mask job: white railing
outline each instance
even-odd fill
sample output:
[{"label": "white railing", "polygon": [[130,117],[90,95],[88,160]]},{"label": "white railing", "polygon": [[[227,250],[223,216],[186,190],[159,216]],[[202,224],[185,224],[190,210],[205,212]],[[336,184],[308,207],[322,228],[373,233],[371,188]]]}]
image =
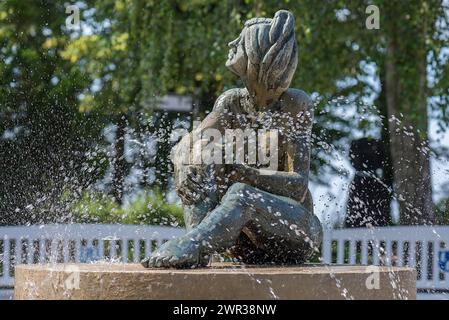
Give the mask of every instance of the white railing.
[{"label": "white railing", "polygon": [[0,288],[10,287],[14,286],[14,265],[22,263],[30,264],[41,263],[86,262],[98,260],[108,260],[124,262],[138,262],[167,240],[182,235],[185,231],[179,228],[159,226],[122,225],[80,224],[65,224],[63,225],[21,226],[12,226],[0,227]]},{"label": "white railing", "polygon": [[449,290],[449,226],[399,226],[397,227],[369,228],[360,228],[325,230],[322,251],[322,258],[324,263],[371,265],[400,266],[409,266],[417,269],[417,290]]},{"label": "white railing", "polygon": [[[38,263],[87,262],[98,260],[110,260],[120,262],[138,262],[167,240],[184,234],[184,229],[160,226],[120,225],[80,224],[0,227],[0,289],[14,287],[14,266],[19,263],[33,264]],[[417,268],[417,289],[422,290],[438,290],[449,291],[449,226],[401,226],[397,227],[337,229],[333,230],[325,230],[322,249],[322,259],[324,263],[351,264],[362,265],[409,266]]]}]

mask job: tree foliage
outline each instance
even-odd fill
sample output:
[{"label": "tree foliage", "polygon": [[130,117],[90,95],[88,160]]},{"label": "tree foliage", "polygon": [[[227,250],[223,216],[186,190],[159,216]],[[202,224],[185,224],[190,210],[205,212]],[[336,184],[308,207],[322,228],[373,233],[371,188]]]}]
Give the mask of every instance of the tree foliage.
[{"label": "tree foliage", "polygon": [[[64,26],[65,6],[57,1],[40,1],[26,2],[18,0],[9,0],[0,2],[0,135],[0,224],[11,223],[27,223],[54,219],[60,209],[55,203],[65,187],[85,185],[99,177],[93,172],[89,175],[83,175],[86,151],[89,144],[96,139],[98,128],[92,118],[78,113],[78,95],[89,83],[88,79],[70,62],[61,58],[60,53],[69,40],[69,33]],[[49,210],[37,216],[37,208],[46,206]]]},{"label": "tree foliage", "polygon": [[[53,203],[71,185],[77,195],[112,168],[112,192],[118,201],[123,196],[125,179],[132,166],[125,154],[125,136],[133,134],[143,138],[149,131],[158,142],[156,156],[137,158],[143,169],[154,169],[156,179],[141,182],[144,188],[159,181],[159,187],[164,190],[169,188],[170,166],[168,154],[172,143],[168,138],[171,129],[177,125],[178,114],[168,114],[157,109],[157,98],[169,93],[192,95],[196,99],[192,117],[203,117],[212,107],[213,100],[224,90],[243,84],[223,66],[227,55],[227,43],[237,37],[245,20],[257,16],[271,17],[278,9],[288,9],[294,13],[299,47],[299,64],[292,85],[311,94],[316,102],[314,133],[314,159],[312,167],[316,180],[324,182],[324,172],[330,169],[338,170],[331,157],[337,147],[345,151],[350,139],[381,133],[387,145],[394,134],[387,120],[393,115],[388,106],[386,85],[388,44],[393,35],[397,38],[399,54],[392,57],[401,87],[398,114],[402,116],[402,130],[411,126],[420,132],[417,136],[426,139],[427,128],[426,105],[437,112],[441,129],[445,131],[448,123],[449,71],[447,42],[448,26],[447,8],[441,0],[412,0],[407,7],[396,1],[378,0],[374,1],[254,0],[231,1],[211,0],[166,1],[144,0],[86,0],[75,2],[81,8],[81,30],[67,30],[64,2],[48,0],[25,1],[7,0],[0,3],[0,37],[1,47],[0,82],[0,151],[0,214],[22,216],[16,221],[29,221],[36,210],[26,209],[28,204]],[[367,6],[373,4],[380,8],[380,30],[366,29]],[[112,153],[105,148],[100,131],[109,122],[117,127]],[[419,95],[418,85],[425,89]]]}]

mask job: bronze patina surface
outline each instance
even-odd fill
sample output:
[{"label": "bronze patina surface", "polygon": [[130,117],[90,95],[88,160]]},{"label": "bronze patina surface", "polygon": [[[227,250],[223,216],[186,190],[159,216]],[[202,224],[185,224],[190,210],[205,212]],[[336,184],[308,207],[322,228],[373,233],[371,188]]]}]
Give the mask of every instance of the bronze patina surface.
[{"label": "bronze patina surface", "polygon": [[[319,220],[313,213],[312,199],[308,187],[310,160],[311,132],[313,120],[313,102],[303,90],[289,88],[298,60],[298,53],[294,27],[294,18],[290,12],[281,9],[273,18],[255,18],[247,21],[239,37],[229,44],[230,49],[226,66],[241,79],[246,87],[228,90],[218,98],[210,114],[191,132],[183,137],[174,150],[176,190],[183,203],[187,232],[184,236],[167,242],[141,263],[146,267],[165,267],[188,268],[208,265],[210,254],[226,252],[236,260],[251,264],[284,264],[295,265],[306,261],[317,251],[322,240],[322,227]],[[264,130],[268,132],[268,139],[262,133],[256,137],[259,148],[263,141],[269,141],[270,156],[277,155],[267,168],[258,153],[257,162],[253,164],[242,161],[229,162],[195,163],[189,161],[196,156],[190,146],[198,135],[208,142],[210,137],[227,137],[231,131],[236,138],[236,142],[227,140],[223,149],[250,150],[250,142],[240,146],[237,142],[249,130]]]}]

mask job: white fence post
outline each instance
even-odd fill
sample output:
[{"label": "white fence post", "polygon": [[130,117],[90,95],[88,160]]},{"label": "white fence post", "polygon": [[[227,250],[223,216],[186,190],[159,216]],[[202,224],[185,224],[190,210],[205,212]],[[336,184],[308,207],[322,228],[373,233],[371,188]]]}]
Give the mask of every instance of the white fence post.
[{"label": "white fence post", "polygon": [[140,240],[138,239],[133,239],[133,261],[134,263],[138,263],[140,260]]},{"label": "white fence post", "polygon": [[3,273],[2,277],[4,277],[6,281],[10,281],[10,243],[11,243],[9,238],[6,236],[4,236],[3,239]]},{"label": "white fence post", "polygon": [[332,263],[332,229],[325,229],[323,233],[322,252],[322,262],[326,264],[328,264]]}]

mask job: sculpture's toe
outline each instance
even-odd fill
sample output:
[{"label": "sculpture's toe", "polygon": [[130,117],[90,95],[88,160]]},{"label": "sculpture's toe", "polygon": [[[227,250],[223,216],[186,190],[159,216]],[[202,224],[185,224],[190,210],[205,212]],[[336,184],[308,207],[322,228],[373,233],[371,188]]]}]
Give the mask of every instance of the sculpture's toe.
[{"label": "sculpture's toe", "polygon": [[179,261],[179,258],[175,256],[173,256],[168,260],[170,261],[168,261],[170,265],[176,266]]},{"label": "sculpture's toe", "polygon": [[170,266],[169,261],[171,257],[172,256],[165,256],[167,257],[162,257],[161,260],[161,265],[164,267],[168,267]]},{"label": "sculpture's toe", "polygon": [[141,265],[146,268],[149,268],[150,266],[150,258],[146,258],[141,261]]},{"label": "sculpture's toe", "polygon": [[147,268],[191,268],[206,265],[208,260],[200,257],[200,251],[198,246],[193,245],[191,240],[181,239],[174,240],[167,242],[148,258],[142,261],[142,265]]},{"label": "sculpture's toe", "polygon": [[155,256],[151,256],[146,258],[140,263],[146,268],[151,268],[156,267],[157,262],[157,258]]},{"label": "sculpture's toe", "polygon": [[163,267],[162,262],[162,261],[161,257],[156,257],[154,263],[154,265],[153,266],[158,268]]}]

